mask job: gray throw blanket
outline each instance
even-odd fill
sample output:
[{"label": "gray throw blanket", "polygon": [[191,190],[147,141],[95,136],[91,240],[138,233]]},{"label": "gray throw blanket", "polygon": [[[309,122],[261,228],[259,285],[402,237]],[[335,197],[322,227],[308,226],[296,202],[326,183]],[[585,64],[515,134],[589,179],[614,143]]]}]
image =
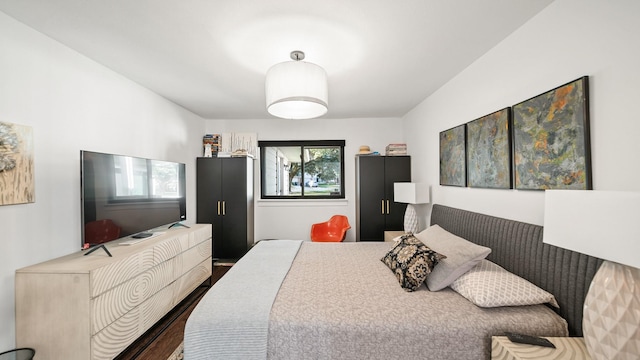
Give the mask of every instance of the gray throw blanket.
[{"label": "gray throw blanket", "polygon": [[277,241],[260,241],[242,258],[215,284],[202,299],[191,314],[186,324],[184,338],[184,360],[209,359],[266,359],[270,310],[283,280],[286,276],[302,242],[298,240],[281,240]]}]

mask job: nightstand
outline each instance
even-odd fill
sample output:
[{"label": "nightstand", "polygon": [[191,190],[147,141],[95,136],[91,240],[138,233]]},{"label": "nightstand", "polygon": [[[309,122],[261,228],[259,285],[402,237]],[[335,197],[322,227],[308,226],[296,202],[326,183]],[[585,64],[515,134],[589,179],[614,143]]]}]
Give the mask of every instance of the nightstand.
[{"label": "nightstand", "polygon": [[516,360],[525,359],[548,360],[574,359],[579,360],[591,360],[582,337],[547,337],[557,348],[552,348],[516,343],[511,342],[506,336],[492,336],[491,360]]},{"label": "nightstand", "polygon": [[405,232],[403,231],[384,231],[384,241],[387,242],[393,241],[393,239],[397,237],[405,234]]}]

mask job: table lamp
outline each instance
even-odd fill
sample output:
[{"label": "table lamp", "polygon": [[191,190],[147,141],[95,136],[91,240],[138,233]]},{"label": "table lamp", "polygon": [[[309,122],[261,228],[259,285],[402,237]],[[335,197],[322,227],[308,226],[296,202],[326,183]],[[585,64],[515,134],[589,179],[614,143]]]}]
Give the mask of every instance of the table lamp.
[{"label": "table lamp", "polygon": [[590,356],[595,360],[638,359],[640,354],[640,227],[637,223],[640,219],[640,192],[580,190],[546,190],[545,195],[545,204],[543,242],[605,260],[593,278],[585,299],[583,319],[583,330],[585,343]]},{"label": "table lamp", "polygon": [[427,184],[423,183],[397,182],[394,185],[394,201],[400,203],[408,203],[405,213],[404,220],[404,233],[417,233],[418,229],[418,219],[417,214],[413,205],[418,204],[425,204],[429,202],[429,189]]}]

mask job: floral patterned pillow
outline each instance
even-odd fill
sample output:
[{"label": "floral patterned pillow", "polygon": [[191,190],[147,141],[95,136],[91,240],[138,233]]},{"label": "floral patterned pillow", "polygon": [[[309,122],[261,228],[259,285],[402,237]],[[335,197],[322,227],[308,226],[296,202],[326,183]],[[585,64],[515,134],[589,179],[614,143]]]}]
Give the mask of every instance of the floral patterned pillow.
[{"label": "floral patterned pillow", "polygon": [[394,272],[402,288],[410,292],[418,289],[439,261],[447,257],[434,251],[412,235],[404,235],[381,260],[384,263]]}]

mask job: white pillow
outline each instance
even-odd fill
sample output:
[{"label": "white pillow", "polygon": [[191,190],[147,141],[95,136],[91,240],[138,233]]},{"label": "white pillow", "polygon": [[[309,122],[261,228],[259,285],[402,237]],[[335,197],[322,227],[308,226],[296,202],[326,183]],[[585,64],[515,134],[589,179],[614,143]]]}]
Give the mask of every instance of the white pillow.
[{"label": "white pillow", "polygon": [[451,284],[451,288],[478,306],[483,307],[517,306],[549,303],[558,308],[559,306],[553,295],[522,278],[487,260],[482,260],[478,265],[460,277]]},{"label": "white pillow", "polygon": [[467,272],[490,254],[491,250],[490,248],[478,245],[448,232],[438,225],[433,225],[414,236],[420,240],[431,249],[446,256],[446,259],[441,260],[426,279],[426,283],[430,291],[437,291],[447,287],[460,276]]}]

